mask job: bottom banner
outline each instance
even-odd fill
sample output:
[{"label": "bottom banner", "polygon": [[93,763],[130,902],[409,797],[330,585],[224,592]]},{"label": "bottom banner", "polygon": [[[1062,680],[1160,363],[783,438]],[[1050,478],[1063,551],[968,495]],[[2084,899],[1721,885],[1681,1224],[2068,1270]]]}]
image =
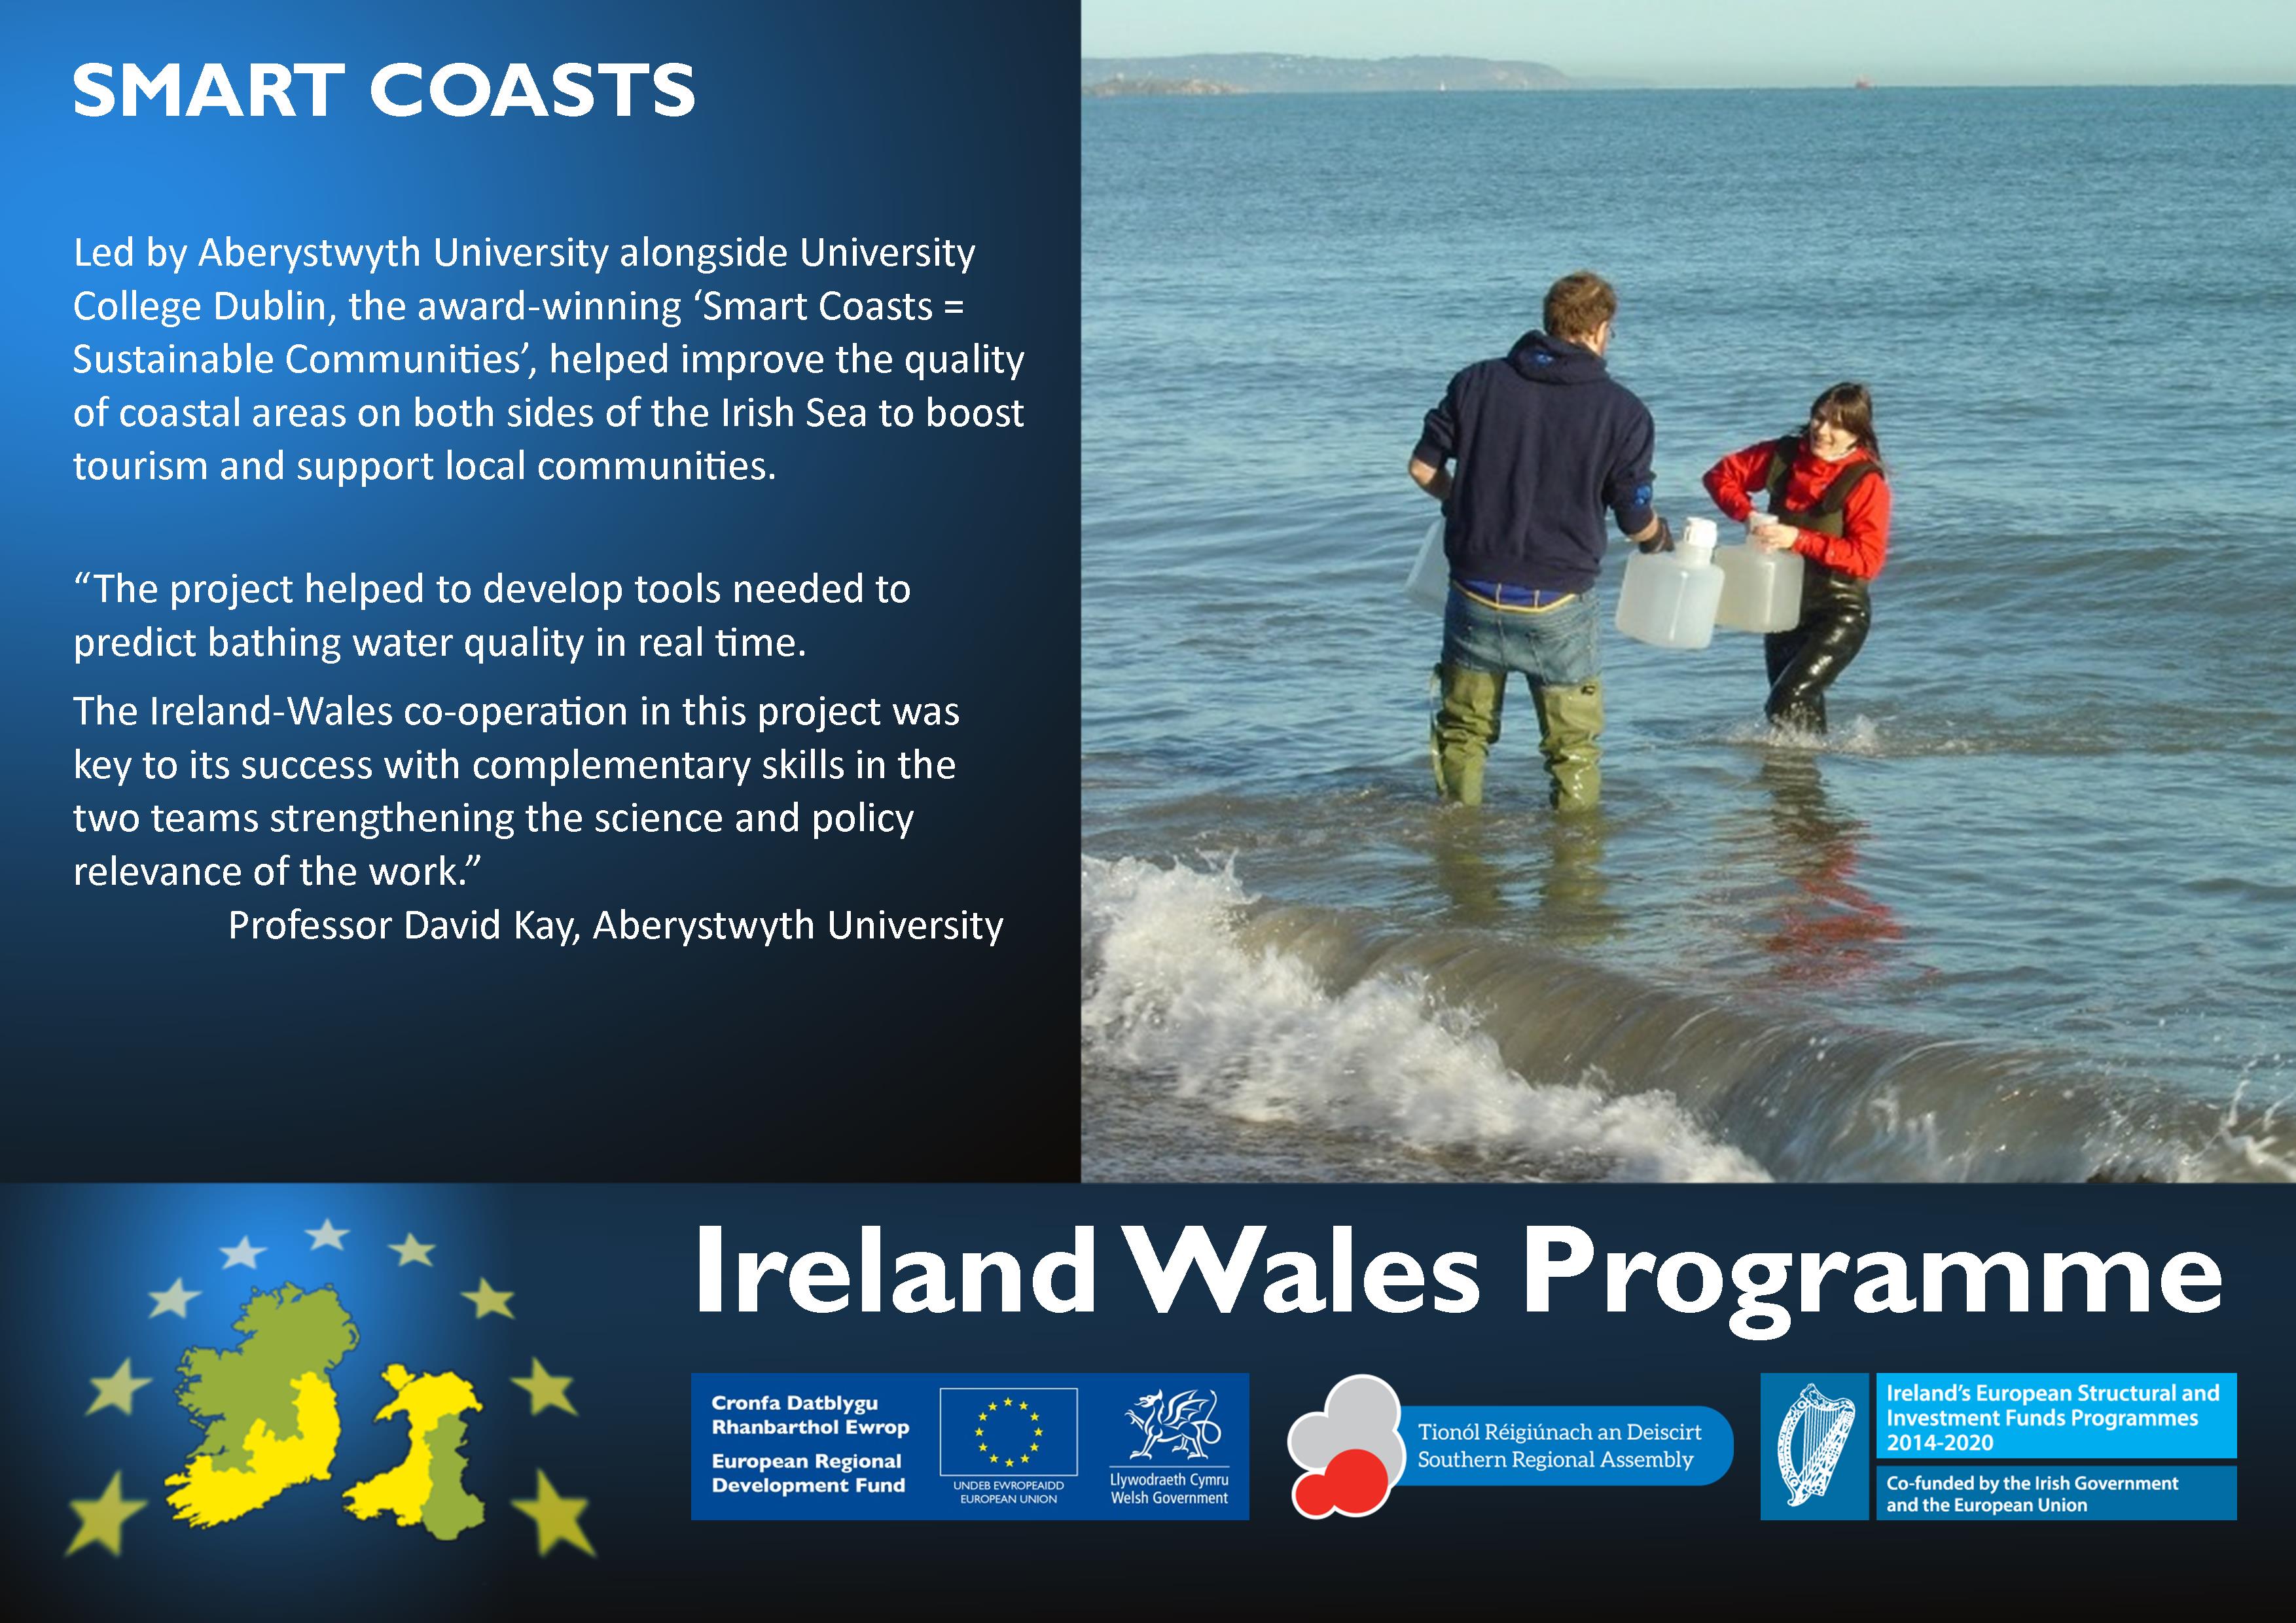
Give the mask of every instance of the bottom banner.
[{"label": "bottom banner", "polygon": [[[1160,1617],[1176,1608],[1566,1602],[1624,1609],[1762,1598],[1780,1570],[1884,1611],[1980,1592],[1997,1603],[2132,1603],[2276,1578],[2296,1420],[2277,1383],[2292,1333],[2284,1192],[2232,1188],[1407,1187],[448,1185],[210,1184],[14,1187],[4,1192],[11,1334],[0,1345],[11,1414],[4,1541],[12,1613],[45,1619],[308,1618],[679,1617],[769,1604],[963,1614],[1052,1606]],[[1923,1575],[1879,1594],[1876,1573]]]}]

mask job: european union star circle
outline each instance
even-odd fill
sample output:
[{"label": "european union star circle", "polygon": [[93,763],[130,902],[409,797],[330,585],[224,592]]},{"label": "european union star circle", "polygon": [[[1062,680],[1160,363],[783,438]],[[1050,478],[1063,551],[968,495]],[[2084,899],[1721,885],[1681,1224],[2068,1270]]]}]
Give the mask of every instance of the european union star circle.
[{"label": "european union star circle", "polygon": [[991,1398],[975,1414],[973,1430],[976,1460],[982,1469],[1020,1471],[1032,1468],[1044,1447],[1045,1417],[1025,1396],[1008,1395]]}]

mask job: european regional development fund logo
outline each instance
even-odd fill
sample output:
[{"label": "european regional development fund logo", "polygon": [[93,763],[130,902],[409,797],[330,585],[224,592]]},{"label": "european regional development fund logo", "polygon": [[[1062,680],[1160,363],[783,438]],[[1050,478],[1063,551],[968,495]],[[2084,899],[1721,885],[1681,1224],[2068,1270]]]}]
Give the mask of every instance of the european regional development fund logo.
[{"label": "european regional development fund logo", "polygon": [[1774,1445],[1764,1461],[1760,1513],[1763,1520],[1868,1520],[1873,1476],[1866,1404],[1871,1381],[1866,1373],[1766,1373],[1761,1376],[1763,1437]]}]

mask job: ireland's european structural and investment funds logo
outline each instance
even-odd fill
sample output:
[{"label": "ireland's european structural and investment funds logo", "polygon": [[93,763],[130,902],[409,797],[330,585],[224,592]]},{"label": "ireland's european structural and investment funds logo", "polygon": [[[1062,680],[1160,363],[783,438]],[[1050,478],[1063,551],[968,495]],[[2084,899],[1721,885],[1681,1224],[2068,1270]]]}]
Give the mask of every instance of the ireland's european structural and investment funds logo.
[{"label": "ireland's european structural and investment funds logo", "polygon": [[1761,1436],[1767,1445],[1760,1472],[1762,1520],[1868,1520],[1873,1475],[1868,1405],[1870,1377],[1863,1373],[1763,1373],[1761,1378]]}]

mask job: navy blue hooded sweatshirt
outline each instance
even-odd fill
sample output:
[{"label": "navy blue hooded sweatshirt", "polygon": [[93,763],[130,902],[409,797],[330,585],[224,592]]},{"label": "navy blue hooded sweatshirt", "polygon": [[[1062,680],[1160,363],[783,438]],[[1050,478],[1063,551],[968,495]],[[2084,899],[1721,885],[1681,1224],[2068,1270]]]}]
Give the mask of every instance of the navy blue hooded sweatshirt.
[{"label": "navy blue hooded sweatshirt", "polygon": [[1584,347],[1533,331],[1519,340],[1508,357],[1476,363],[1455,375],[1441,404],[1428,413],[1414,458],[1437,467],[1456,457],[1458,463],[1447,508],[1446,553],[1454,577],[1560,592],[1584,592],[1597,580],[1608,541],[1603,510],[1607,505],[1623,533],[1633,534],[1652,521],[1653,426],[1649,411],[1635,395],[1609,376],[1603,358]]}]

